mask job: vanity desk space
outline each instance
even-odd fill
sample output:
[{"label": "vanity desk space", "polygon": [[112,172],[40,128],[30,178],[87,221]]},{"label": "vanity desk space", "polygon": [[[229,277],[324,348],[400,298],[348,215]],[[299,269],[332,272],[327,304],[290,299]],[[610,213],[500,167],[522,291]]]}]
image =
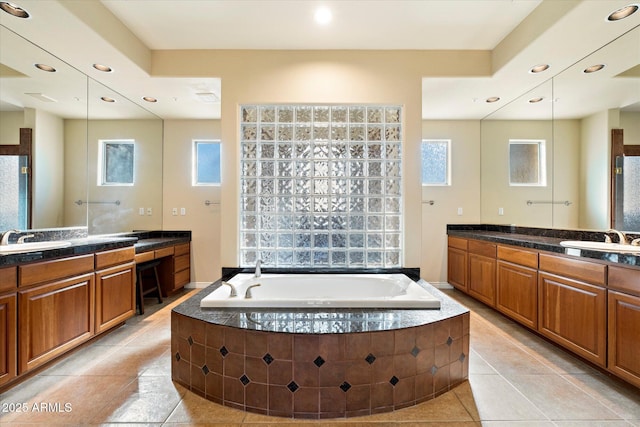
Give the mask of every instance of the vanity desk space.
[{"label": "vanity desk space", "polygon": [[75,235],[57,236],[47,235],[47,231],[41,231],[43,240],[67,240],[70,244],[60,248],[0,255],[0,357],[0,392],[29,373],[103,333],[122,324],[136,314],[136,264],[138,259],[150,256],[161,259],[162,282],[168,293],[174,293],[189,282],[191,232],[169,232],[159,231],[97,236],[81,236]]},{"label": "vanity desk space", "polygon": [[447,229],[448,239],[448,282],[453,286],[584,359],[640,388],[640,326],[640,250],[624,253],[577,249],[562,246],[560,242],[569,240],[592,241],[604,241],[604,232],[549,229],[492,225],[449,225]]}]

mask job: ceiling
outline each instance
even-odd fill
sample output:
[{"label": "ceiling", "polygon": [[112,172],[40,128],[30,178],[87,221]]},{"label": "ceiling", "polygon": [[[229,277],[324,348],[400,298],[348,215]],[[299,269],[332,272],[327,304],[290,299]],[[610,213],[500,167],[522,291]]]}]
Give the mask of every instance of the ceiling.
[{"label": "ceiling", "polygon": [[[149,71],[153,50],[208,49],[264,49],[465,50],[493,51],[495,72],[490,76],[475,78],[425,77],[423,81],[423,118],[483,118],[488,110],[484,100],[490,96],[500,96],[503,104],[537,86],[608,42],[640,24],[640,13],[617,23],[606,22],[606,15],[634,0],[338,0],[329,1],[295,0],[83,0],[11,0],[31,13],[30,19],[19,19],[0,12],[0,24],[13,33],[19,34],[112,90],[115,94],[126,97],[162,118],[220,118],[220,101],[204,102],[196,93],[213,93],[220,98],[223,83],[217,78],[179,78],[155,77]],[[320,5],[331,9],[333,20],[325,26],[314,23],[313,14]],[[541,62],[552,64],[550,71],[534,77],[526,70]],[[114,69],[114,73],[100,73],[90,66],[95,62],[106,63]],[[34,73],[7,63],[9,57],[21,55],[0,53],[1,62],[21,73]],[[502,59],[499,53],[515,45],[518,53]],[[142,96],[153,96],[159,101],[151,104],[140,100]],[[30,102],[16,96],[15,104]],[[23,58],[22,62],[33,64],[33,58]],[[46,87],[37,91],[46,93]]]}]

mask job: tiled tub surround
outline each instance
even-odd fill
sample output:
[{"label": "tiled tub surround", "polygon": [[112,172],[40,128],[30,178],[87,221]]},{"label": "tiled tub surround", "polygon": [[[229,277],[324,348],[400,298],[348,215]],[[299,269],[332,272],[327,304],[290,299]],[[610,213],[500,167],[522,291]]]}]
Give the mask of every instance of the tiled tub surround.
[{"label": "tiled tub surround", "polygon": [[251,412],[281,417],[318,419],[352,417],[392,411],[432,399],[461,383],[468,377],[469,333],[469,311],[425,282],[421,285],[441,300],[441,310],[311,309],[291,311],[287,309],[200,309],[200,300],[221,284],[217,282],[173,309],[171,322],[172,379],[193,392],[219,404]]},{"label": "tiled tub surround", "polygon": [[[596,241],[602,242],[606,231],[553,229],[486,224],[467,225],[457,224],[447,226],[447,235],[480,240],[515,246],[581,257],[634,266],[640,266],[640,246],[637,253],[618,253],[568,248],[560,245],[560,241],[571,240]],[[628,233],[627,237],[631,240],[640,237],[640,233]],[[612,237],[613,241],[617,243],[617,236],[613,233],[606,233]]]}]

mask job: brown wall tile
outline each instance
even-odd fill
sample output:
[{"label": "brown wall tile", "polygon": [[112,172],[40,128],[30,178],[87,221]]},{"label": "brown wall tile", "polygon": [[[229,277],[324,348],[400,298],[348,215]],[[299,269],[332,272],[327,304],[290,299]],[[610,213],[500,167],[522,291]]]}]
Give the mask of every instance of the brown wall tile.
[{"label": "brown wall tile", "polygon": [[312,362],[303,362],[293,361],[293,379],[299,386],[304,387],[318,387],[319,383],[319,368]]},{"label": "brown wall tile", "polygon": [[293,377],[293,362],[289,361],[275,360],[268,367],[268,380],[270,384],[275,385],[286,385],[292,381]]},{"label": "brown wall tile", "polygon": [[212,400],[212,398],[222,401],[223,397],[223,379],[222,375],[217,374],[213,373],[209,373],[206,377],[205,391],[208,399]]},{"label": "brown wall tile", "polygon": [[224,359],[223,362],[224,376],[238,378],[244,374],[245,370],[244,362],[245,358],[243,355],[233,353],[229,353]]},{"label": "brown wall tile", "polygon": [[245,387],[245,403],[247,407],[262,409],[267,411],[268,407],[268,386],[265,384],[260,384],[252,382]]},{"label": "brown wall tile", "polygon": [[293,335],[284,333],[270,333],[268,337],[268,351],[274,359],[291,360],[293,359]]},{"label": "brown wall tile", "polygon": [[359,385],[357,386],[352,386],[346,393],[346,411],[370,410],[371,398],[371,385]]},{"label": "brown wall tile", "polygon": [[251,331],[247,330],[245,337],[245,348],[247,356],[259,357],[263,357],[268,351],[268,333],[257,331]]},{"label": "brown wall tile", "polygon": [[319,355],[323,357],[326,361],[333,360],[344,360],[345,356],[345,343],[346,339],[344,334],[324,334],[319,337]]},{"label": "brown wall tile", "polygon": [[416,328],[405,328],[407,329],[394,330],[394,339],[395,343],[394,350],[394,354],[409,353],[415,347],[416,343]]},{"label": "brown wall tile", "polygon": [[374,332],[370,334],[371,343],[370,348],[371,354],[377,357],[385,356],[394,354],[395,342],[394,335],[393,331],[383,331],[379,332]]},{"label": "brown wall tile", "polygon": [[338,387],[322,387],[320,390],[320,412],[330,414],[343,414],[346,409],[346,393]]},{"label": "brown wall tile", "polygon": [[319,389],[315,387],[309,388],[305,387],[301,387],[293,394],[293,400],[294,412],[299,413],[319,413]]},{"label": "brown wall tile", "polygon": [[224,345],[231,353],[244,354],[245,352],[245,330],[231,327],[226,327],[224,330]]},{"label": "brown wall tile", "polygon": [[354,333],[352,334],[347,334],[345,337],[345,360],[360,359],[364,359],[371,351],[371,333]]},{"label": "brown wall tile", "polygon": [[249,377],[252,382],[266,384],[268,380],[268,368],[265,362],[261,358],[257,357],[253,357],[245,356],[245,374]]},{"label": "brown wall tile", "polygon": [[270,385],[268,389],[269,397],[269,411],[270,415],[285,414],[291,415],[293,411],[293,393],[285,386]]},{"label": "brown wall tile", "polygon": [[205,330],[205,346],[214,348],[218,349],[222,347],[224,343],[224,330],[222,326],[207,323]]},{"label": "brown wall tile", "polygon": [[296,334],[293,338],[293,361],[312,362],[319,354],[319,335],[306,335]]}]

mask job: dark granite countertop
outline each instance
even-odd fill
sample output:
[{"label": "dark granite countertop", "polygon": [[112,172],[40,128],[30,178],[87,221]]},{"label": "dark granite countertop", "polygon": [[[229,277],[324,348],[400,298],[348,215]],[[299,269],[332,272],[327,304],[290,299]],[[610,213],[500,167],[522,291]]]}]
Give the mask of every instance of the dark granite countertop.
[{"label": "dark granite countertop", "polygon": [[[601,231],[553,229],[482,224],[478,225],[456,225],[447,225],[447,235],[480,240],[538,250],[618,264],[623,264],[633,266],[640,266],[640,247],[637,253],[627,253],[607,252],[563,247],[559,242],[567,240],[594,241],[603,242],[605,233]],[[634,234],[627,234],[632,240],[640,236]]]},{"label": "dark granite countertop", "polygon": [[286,309],[200,308],[200,301],[220,286],[220,281],[215,282],[173,309],[176,313],[210,323],[239,328],[275,332],[324,334],[325,333],[338,333],[384,331],[419,326],[464,314],[469,310],[446,295],[422,280],[416,282],[441,301],[441,309],[372,309],[354,308],[314,309],[306,308]]},{"label": "dark granite countertop", "polygon": [[[84,233],[72,228],[68,232],[63,229],[58,230],[44,230],[34,231],[33,234],[37,234],[35,238],[29,241],[39,241],[62,240],[69,241],[72,245],[59,248],[18,253],[0,254],[0,267],[9,266],[38,261],[86,254],[94,252],[117,249],[131,246],[135,247],[136,253],[144,252],[191,241],[191,231],[137,231],[129,233],[122,233],[94,236],[88,236],[85,229]],[[15,238],[23,234],[31,233],[31,231],[26,231],[18,234]]]}]

